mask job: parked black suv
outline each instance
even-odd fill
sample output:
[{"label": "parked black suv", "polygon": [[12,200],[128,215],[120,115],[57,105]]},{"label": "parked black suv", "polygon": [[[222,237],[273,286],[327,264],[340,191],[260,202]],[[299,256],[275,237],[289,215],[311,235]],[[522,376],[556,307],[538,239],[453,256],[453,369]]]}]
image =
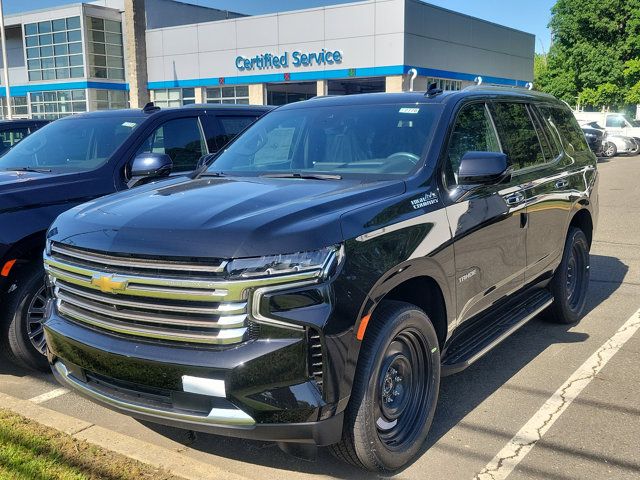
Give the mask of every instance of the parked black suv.
[{"label": "parked black suv", "polygon": [[514,89],[475,87],[459,92],[372,94],[314,99],[281,107],[264,116],[241,135],[200,174],[142,187],[74,208],[59,217],[49,231],[44,257],[51,293],[45,326],[49,360],[59,381],[102,404],[141,419],[200,431],[275,441],[288,451],[311,455],[317,446],[329,445],[339,457],[370,470],[391,471],[404,467],[420,450],[434,415],[441,376],[461,371],[540,312],[561,323],[577,322],[583,312],[589,275],[589,251],[597,214],[597,163],[568,107],[551,96]]},{"label": "parked black suv", "polygon": [[143,110],[119,110],[87,113],[57,120],[24,139],[0,158],[0,225],[0,348],[18,362],[30,367],[47,369],[42,323],[45,303],[44,278],[41,257],[44,248],[46,230],[57,215],[74,206],[106,194],[125,189],[135,184],[170,174],[184,174],[193,171],[204,154],[217,151],[233,137],[270,108],[260,106],[210,105],[161,110],[150,105]]},{"label": "parked black suv", "polygon": [[36,119],[32,120],[28,119],[18,119],[14,120],[4,120],[0,121],[0,155],[4,153],[27,136],[49,123],[49,120],[40,120]]}]

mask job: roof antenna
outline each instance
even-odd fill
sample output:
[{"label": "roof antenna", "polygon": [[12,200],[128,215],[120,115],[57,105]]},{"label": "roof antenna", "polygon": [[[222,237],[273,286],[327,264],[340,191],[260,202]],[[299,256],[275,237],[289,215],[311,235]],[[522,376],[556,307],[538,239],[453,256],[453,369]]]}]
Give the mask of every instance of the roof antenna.
[{"label": "roof antenna", "polygon": [[437,87],[437,82],[433,82],[428,85],[428,87],[427,91],[425,94],[428,98],[432,98],[438,95],[443,93],[442,89]]},{"label": "roof antenna", "polygon": [[475,77],[474,81],[476,84],[477,85],[481,85],[483,82],[483,78],[480,76],[476,76],[478,77]]},{"label": "roof antenna", "polygon": [[154,105],[154,102],[149,102],[143,107],[142,111],[145,113],[152,113],[161,109],[160,107]]},{"label": "roof antenna", "polygon": [[414,90],[414,81],[417,76],[418,72],[415,68],[411,68],[407,73],[410,75],[409,82],[409,92],[413,92]]}]

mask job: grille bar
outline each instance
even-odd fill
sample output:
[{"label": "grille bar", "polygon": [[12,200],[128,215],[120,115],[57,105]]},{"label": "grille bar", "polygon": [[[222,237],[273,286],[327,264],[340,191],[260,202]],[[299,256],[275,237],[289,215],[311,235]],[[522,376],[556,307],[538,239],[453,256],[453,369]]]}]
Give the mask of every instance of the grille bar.
[{"label": "grille bar", "polygon": [[56,243],[52,243],[51,250],[53,254],[61,255],[76,263],[88,262],[92,264],[96,263],[110,265],[117,267],[126,267],[134,269],[147,269],[190,272],[196,272],[219,273],[223,272],[228,262],[222,261],[216,264],[200,263],[189,263],[166,260],[160,260],[136,258],[132,258],[82,250]]},{"label": "grille bar", "polygon": [[234,329],[222,329],[214,333],[208,333],[190,332],[186,330],[180,331],[159,327],[155,327],[151,329],[125,322],[118,321],[111,318],[105,317],[58,301],[58,310],[61,315],[70,317],[83,323],[119,333],[143,337],[176,341],[180,341],[209,344],[226,344],[237,343],[241,341],[247,329],[246,327]]}]

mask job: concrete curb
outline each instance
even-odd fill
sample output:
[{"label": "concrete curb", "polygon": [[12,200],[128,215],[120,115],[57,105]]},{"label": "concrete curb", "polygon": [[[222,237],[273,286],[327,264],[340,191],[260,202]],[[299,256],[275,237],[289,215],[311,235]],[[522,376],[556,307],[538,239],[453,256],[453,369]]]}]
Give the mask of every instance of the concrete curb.
[{"label": "concrete curb", "polygon": [[48,427],[67,433],[75,438],[111,451],[152,466],[159,467],[174,475],[187,480],[249,480],[242,476],[200,461],[189,458],[175,451],[146,442],[46,408],[33,403],[28,400],[24,400],[0,393],[0,407],[14,412]]}]

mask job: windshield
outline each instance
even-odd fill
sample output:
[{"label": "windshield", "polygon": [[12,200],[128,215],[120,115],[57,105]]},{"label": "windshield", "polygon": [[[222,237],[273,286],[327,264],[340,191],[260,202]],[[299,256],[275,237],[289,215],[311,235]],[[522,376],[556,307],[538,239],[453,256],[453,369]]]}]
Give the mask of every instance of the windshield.
[{"label": "windshield", "polygon": [[218,156],[207,172],[240,175],[280,174],[372,176],[377,177],[403,176],[415,170],[419,163],[423,152],[432,135],[441,107],[436,105],[359,105],[325,106],[311,104],[302,108],[276,110],[259,120]]},{"label": "windshield", "polygon": [[0,157],[0,170],[40,169],[57,173],[85,171],[96,169],[105,163],[113,153],[131,134],[139,124],[141,118],[106,117],[90,117],[68,118],[55,121],[31,134]]}]

